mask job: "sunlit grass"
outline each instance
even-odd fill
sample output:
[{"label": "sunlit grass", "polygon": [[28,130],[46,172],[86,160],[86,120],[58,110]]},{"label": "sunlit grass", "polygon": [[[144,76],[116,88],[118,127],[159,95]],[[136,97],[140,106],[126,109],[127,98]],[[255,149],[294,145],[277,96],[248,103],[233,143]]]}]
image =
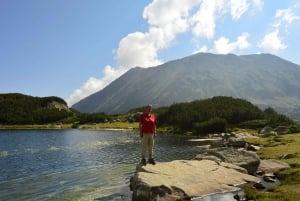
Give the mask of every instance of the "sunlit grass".
[{"label": "sunlit grass", "polygon": [[[138,127],[138,123],[136,122],[131,123],[129,122],[113,122],[111,123],[105,123],[85,124],[80,124],[76,126],[76,128],[87,129],[137,129]],[[0,125],[0,129],[63,129],[72,128],[73,126],[73,124],[34,124],[32,125]]]},{"label": "sunlit grass", "polygon": [[139,126],[137,122],[129,123],[131,122],[113,122],[111,123],[103,123],[91,124],[87,124],[79,125],[79,128],[83,128],[96,129],[138,129]]},{"label": "sunlit grass", "polygon": [[257,201],[299,201],[300,196],[299,187],[300,186],[290,185],[280,185],[280,186],[266,190],[268,191],[261,192],[249,187],[244,189],[245,192],[248,198]]},{"label": "sunlit grass", "polygon": [[29,124],[25,125],[0,125],[0,129],[60,129],[71,128],[72,124]]},{"label": "sunlit grass", "polygon": [[[285,173],[288,175],[285,179],[281,180],[281,184],[266,191],[258,191],[251,188],[246,188],[245,191],[248,196],[252,199],[258,201],[300,201],[300,133],[296,134],[290,134],[286,135],[272,136],[260,138],[248,138],[246,142],[264,147],[257,152],[259,156],[263,159],[274,159],[286,162],[291,165],[291,169],[285,170],[280,173]],[[294,157],[286,159],[283,159],[283,156],[288,154],[293,154]]]}]

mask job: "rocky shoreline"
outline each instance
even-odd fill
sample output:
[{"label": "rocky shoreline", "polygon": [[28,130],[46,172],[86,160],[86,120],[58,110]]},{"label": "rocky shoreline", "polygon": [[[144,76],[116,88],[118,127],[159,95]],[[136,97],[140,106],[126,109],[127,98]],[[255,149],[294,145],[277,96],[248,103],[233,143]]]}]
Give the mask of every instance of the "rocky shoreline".
[{"label": "rocky shoreline", "polygon": [[[259,147],[247,144],[244,137],[255,137],[248,133],[230,133],[224,134],[211,135],[208,139],[198,139],[201,141],[220,140],[222,146],[217,148],[212,148],[208,145],[196,146],[200,153],[192,160],[179,160],[168,162],[162,162],[158,163],[154,166],[150,165],[143,166],[138,163],[135,174],[130,178],[130,187],[132,191],[132,201],[167,201],[190,200],[200,198],[208,195],[233,191],[238,191],[242,186],[247,185],[257,189],[264,189],[278,183],[278,178],[285,176],[277,174],[280,170],[290,168],[289,164],[275,160],[261,160],[255,152]],[[237,194],[234,197],[235,200],[248,200],[246,197],[242,198]]]}]

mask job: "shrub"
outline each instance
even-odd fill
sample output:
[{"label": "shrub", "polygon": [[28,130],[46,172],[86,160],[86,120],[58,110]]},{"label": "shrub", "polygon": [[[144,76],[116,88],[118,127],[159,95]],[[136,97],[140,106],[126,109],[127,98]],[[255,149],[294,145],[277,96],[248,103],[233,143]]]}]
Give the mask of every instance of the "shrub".
[{"label": "shrub", "polygon": [[296,123],[288,117],[284,115],[280,114],[272,116],[271,116],[269,121],[268,124],[268,125],[272,127],[281,126],[288,126],[293,125]]},{"label": "shrub", "polygon": [[246,121],[239,124],[238,127],[241,128],[257,129],[258,129],[262,128],[266,126],[268,122],[268,120],[249,120],[251,121]]},{"label": "shrub", "polygon": [[196,134],[205,135],[209,133],[218,133],[225,132],[226,130],[227,121],[225,119],[216,117],[216,118],[209,119],[208,121],[201,122],[195,123],[193,124],[193,128],[194,132],[192,133]]}]

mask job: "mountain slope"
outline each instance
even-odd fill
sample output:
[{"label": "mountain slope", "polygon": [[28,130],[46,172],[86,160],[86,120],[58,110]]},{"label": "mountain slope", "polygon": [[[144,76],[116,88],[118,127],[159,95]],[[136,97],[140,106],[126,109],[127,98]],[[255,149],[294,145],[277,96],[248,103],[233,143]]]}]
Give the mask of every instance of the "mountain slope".
[{"label": "mountain slope", "polygon": [[72,107],[82,112],[93,112],[120,113],[125,112],[132,108],[139,107],[149,103],[156,107],[169,105],[175,102],[184,102],[216,96],[229,96],[247,99],[253,103],[259,105],[292,110],[296,108],[300,108],[300,66],[270,54],[249,55],[237,56],[232,54],[224,55],[218,55],[206,53],[201,53],[173,61],[168,62],[159,66],[150,68],[141,68],[137,67],[130,70],[112,83],[102,90],[93,94],[73,105]]}]

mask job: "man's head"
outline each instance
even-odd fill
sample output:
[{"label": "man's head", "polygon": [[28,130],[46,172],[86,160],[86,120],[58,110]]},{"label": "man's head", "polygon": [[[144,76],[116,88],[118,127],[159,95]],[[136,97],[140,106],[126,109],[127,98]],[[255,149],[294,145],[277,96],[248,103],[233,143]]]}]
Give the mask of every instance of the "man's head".
[{"label": "man's head", "polygon": [[151,113],[152,109],[152,105],[148,104],[145,109],[145,111],[147,114]]}]

